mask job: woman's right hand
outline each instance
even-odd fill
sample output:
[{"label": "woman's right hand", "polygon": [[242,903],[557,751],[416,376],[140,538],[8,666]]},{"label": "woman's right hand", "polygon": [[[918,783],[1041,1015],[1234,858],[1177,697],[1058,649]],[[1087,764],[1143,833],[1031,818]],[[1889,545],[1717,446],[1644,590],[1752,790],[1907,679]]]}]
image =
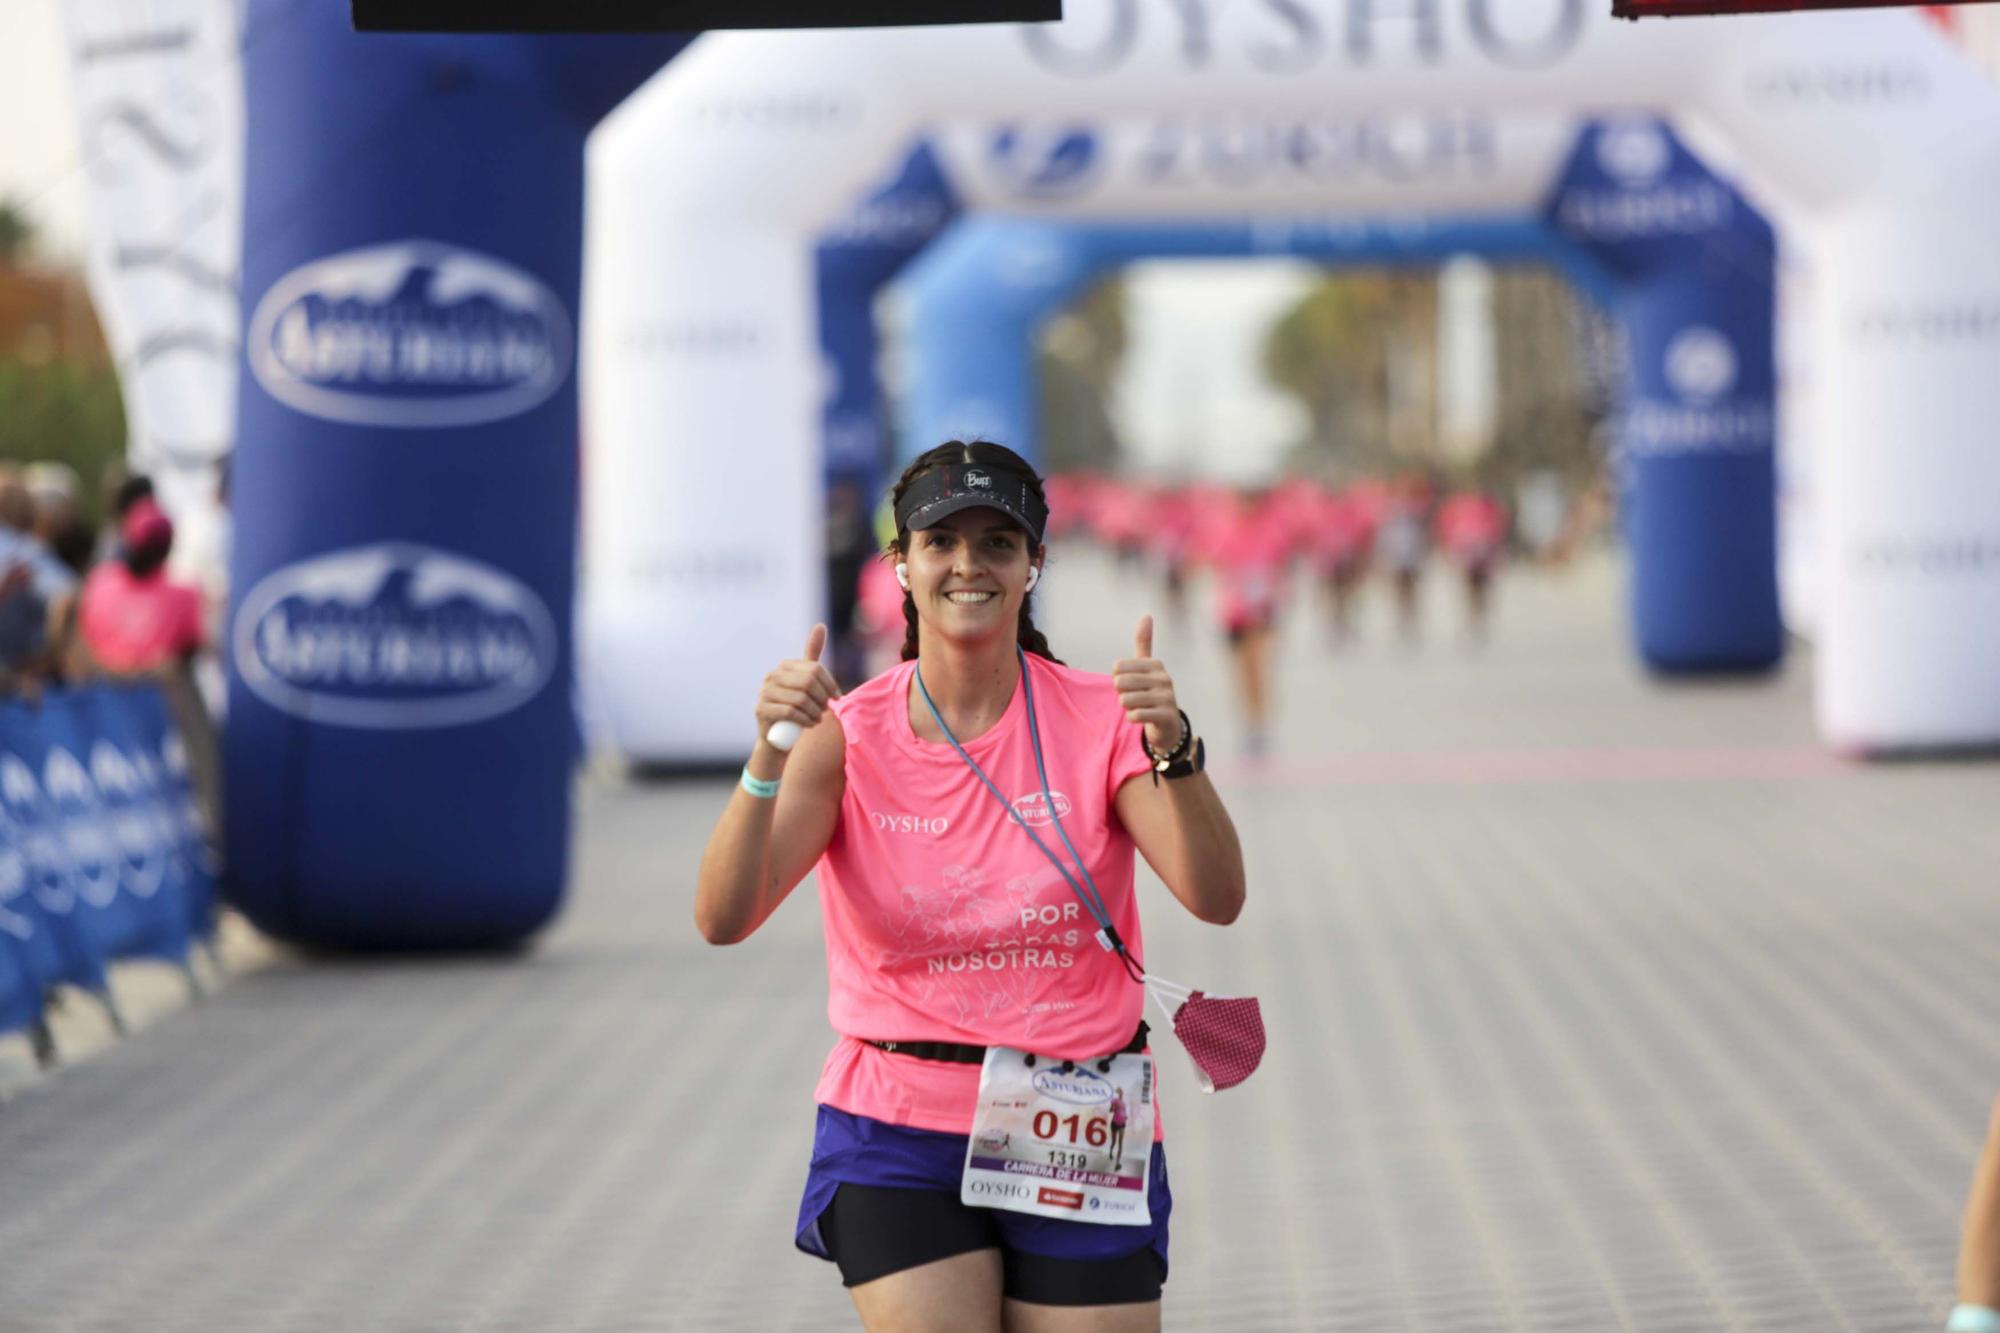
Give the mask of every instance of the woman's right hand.
[{"label": "woman's right hand", "polygon": [[814,626],[808,637],[804,658],[783,661],[764,678],[755,709],[759,740],[764,740],[775,723],[789,721],[808,729],[820,721],[830,700],[841,693],[831,673],[820,660],[828,635],[827,625],[821,623]]}]

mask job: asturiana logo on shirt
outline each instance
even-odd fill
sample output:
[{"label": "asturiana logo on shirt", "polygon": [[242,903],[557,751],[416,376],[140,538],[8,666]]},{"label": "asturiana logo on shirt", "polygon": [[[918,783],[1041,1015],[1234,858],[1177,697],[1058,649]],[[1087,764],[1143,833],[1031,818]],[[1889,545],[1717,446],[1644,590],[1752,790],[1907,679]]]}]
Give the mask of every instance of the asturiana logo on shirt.
[{"label": "asturiana logo on shirt", "polygon": [[1036,791],[1017,798],[1012,802],[1013,807],[1025,823],[1033,827],[1045,827],[1051,825],[1056,819],[1065,818],[1071,813],[1071,802],[1066,795],[1058,791],[1052,791],[1049,795],[1053,802],[1053,816],[1050,811],[1050,799],[1046,799],[1042,792]]},{"label": "asturiana logo on shirt", "polygon": [[940,836],[948,832],[949,820],[945,817],[928,817],[905,813],[887,813],[871,811],[870,818],[873,825],[878,831],[901,834],[925,836]]}]

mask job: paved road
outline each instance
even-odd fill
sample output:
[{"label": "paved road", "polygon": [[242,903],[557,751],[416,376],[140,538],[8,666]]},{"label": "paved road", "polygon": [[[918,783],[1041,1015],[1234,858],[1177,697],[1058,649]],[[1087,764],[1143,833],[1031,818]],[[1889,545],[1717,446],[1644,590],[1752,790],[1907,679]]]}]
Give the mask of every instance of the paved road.
[{"label": "paved road", "polygon": [[[1639,677],[1624,654],[1615,570],[1506,585],[1499,634],[1481,651],[1460,644],[1437,593],[1435,641],[1406,652],[1372,618],[1362,645],[1330,656],[1309,618],[1287,631],[1280,752],[1260,768],[1230,757],[1234,732],[1215,646],[1169,622],[1158,639],[1206,733],[1250,853],[1254,904],[1227,932],[1182,918],[1147,880],[1149,953],[1167,975],[1264,997],[1273,1046],[1263,1071],[1242,1089],[1211,1099],[1195,1093],[1176,1050],[1162,1060],[1178,1211],[1167,1323],[1175,1329],[1518,1330],[1906,1330],[1941,1326],[1964,1181],[2000,1070],[1999,764],[1843,766],[1813,746],[1804,664],[1766,684],[1664,687]],[[582,787],[575,901],[553,936],[522,959],[275,966],[0,1108],[0,1330],[814,1330],[851,1324],[836,1278],[788,1243],[826,1032],[815,900],[803,890],[759,937],[733,950],[708,950],[686,924],[694,855],[726,788],[717,781],[634,787],[594,778]],[[1147,586],[1069,551],[1050,576],[1052,638],[1072,662],[1102,668],[1124,652]]]}]

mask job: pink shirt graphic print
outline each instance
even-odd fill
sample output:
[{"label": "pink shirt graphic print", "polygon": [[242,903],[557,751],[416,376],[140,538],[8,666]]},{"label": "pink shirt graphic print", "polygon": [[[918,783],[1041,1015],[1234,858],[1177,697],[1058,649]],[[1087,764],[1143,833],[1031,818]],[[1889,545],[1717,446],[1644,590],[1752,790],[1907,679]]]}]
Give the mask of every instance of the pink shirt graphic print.
[{"label": "pink shirt graphic print", "polygon": [[[908,720],[915,664],[904,663],[834,702],[846,739],[846,790],[839,827],[818,867],[828,961],[830,1022],[844,1039],[830,1056],[816,1095],[823,1104],[894,1123],[963,1134],[971,1125],[979,1068],[893,1056],[854,1039],[925,1040],[1012,1046],[1062,1058],[1102,1057],[1125,1046],[1143,1014],[1143,990],[1097,941],[1090,913],[1060,874],[948,744],[920,740]],[[1109,678],[1027,656],[1053,808],[1135,957],[1144,958],[1133,885],[1135,847],[1112,810],[1118,787],[1148,769],[1137,726],[1126,721]],[[1051,816],[1031,749],[1024,694],[1019,685],[1001,720],[964,747],[1053,853],[1075,872]]]}]

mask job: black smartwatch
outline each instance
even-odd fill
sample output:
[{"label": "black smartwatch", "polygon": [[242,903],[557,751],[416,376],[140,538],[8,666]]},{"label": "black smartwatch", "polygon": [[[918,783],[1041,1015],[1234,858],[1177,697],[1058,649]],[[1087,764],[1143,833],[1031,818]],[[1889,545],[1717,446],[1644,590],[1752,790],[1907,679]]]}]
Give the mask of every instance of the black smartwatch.
[{"label": "black smartwatch", "polygon": [[1178,759],[1169,761],[1165,767],[1155,767],[1155,779],[1162,778],[1170,781],[1191,776],[1203,771],[1205,766],[1205,745],[1201,738],[1196,737],[1186,753]]},{"label": "black smartwatch", "polygon": [[1193,733],[1190,720],[1184,710],[1178,710],[1182,729],[1176,748],[1164,755],[1154,751],[1141,732],[1142,746],[1152,763],[1155,786],[1161,778],[1171,780],[1187,777],[1202,771],[1205,763],[1205,745]]}]

